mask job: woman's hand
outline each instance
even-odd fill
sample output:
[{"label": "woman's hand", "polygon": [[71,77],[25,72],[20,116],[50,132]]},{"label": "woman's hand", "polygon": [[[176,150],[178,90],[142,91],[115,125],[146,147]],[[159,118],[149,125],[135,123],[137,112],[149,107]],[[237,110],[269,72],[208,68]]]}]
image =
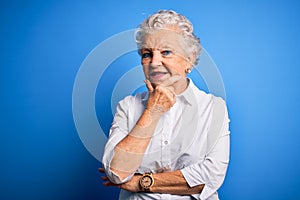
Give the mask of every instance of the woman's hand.
[{"label": "woman's hand", "polygon": [[[142,175],[134,175],[128,182],[121,184],[116,184],[110,181],[107,176],[103,175],[105,176],[101,176],[101,178],[104,182],[103,185],[106,186],[111,186],[118,187],[125,190],[132,192],[137,192],[141,191],[140,185],[139,184],[139,180],[141,176]],[[99,168],[98,171],[101,173],[105,173],[103,168]]]},{"label": "woman's hand", "polygon": [[150,111],[151,113],[156,114],[163,114],[163,113],[168,111],[175,103],[176,102],[176,98],[174,88],[172,85],[176,82],[180,80],[182,77],[178,76],[173,76],[166,80],[162,83],[154,88],[149,80],[145,80],[146,85],[149,92],[149,96],[146,109]]}]

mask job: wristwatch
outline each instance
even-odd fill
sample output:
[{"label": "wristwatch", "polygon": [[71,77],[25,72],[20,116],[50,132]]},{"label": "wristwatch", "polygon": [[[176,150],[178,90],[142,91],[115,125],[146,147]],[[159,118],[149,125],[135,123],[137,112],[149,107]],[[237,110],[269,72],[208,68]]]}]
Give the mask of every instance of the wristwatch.
[{"label": "wristwatch", "polygon": [[150,192],[151,185],[152,187],[154,183],[154,177],[153,179],[152,173],[146,173],[144,174],[143,174],[139,181],[141,187],[143,191],[147,191]]}]

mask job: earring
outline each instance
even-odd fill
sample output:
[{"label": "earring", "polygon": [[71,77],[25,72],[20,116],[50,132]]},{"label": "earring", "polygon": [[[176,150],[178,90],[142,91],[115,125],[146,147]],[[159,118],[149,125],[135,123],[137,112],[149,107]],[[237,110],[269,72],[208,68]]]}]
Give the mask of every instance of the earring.
[{"label": "earring", "polygon": [[191,68],[186,68],[185,71],[187,74],[191,73],[192,68],[191,70]]}]

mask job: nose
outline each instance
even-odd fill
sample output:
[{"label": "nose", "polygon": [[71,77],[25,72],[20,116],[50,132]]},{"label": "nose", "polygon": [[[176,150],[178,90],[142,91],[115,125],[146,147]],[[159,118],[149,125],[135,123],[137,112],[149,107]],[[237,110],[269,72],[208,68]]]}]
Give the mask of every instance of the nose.
[{"label": "nose", "polygon": [[162,57],[160,51],[153,51],[152,53],[151,64],[150,62],[151,66],[158,66],[162,65]]}]

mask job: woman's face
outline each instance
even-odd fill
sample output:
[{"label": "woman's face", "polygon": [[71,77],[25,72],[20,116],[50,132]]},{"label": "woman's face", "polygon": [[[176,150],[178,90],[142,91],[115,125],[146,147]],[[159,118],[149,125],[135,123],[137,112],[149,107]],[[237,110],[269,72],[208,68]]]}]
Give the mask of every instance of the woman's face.
[{"label": "woman's face", "polygon": [[177,88],[182,91],[186,88],[187,84],[186,79],[186,74],[185,70],[192,67],[191,62],[186,58],[185,53],[180,42],[182,36],[176,32],[172,30],[168,29],[160,29],[145,35],[144,40],[142,47],[140,51],[141,55],[141,61],[146,79],[147,79],[151,82],[153,86],[157,86],[167,79],[175,75],[179,75],[183,78],[181,79],[173,85],[175,92]]}]

